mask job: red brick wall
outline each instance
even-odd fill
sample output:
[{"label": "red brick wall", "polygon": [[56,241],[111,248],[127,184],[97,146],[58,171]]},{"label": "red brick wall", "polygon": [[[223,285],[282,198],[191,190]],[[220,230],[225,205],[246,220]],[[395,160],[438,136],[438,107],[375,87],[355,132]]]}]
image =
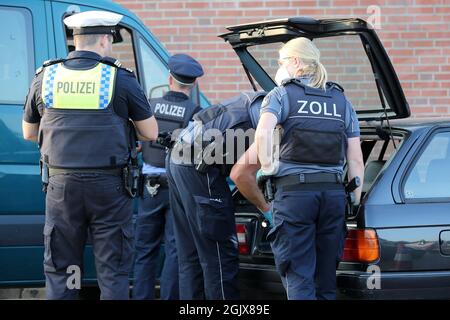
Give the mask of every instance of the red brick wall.
[{"label": "red brick wall", "polygon": [[137,14],[166,47],[171,53],[182,52],[190,54],[199,60],[206,70],[206,75],[199,80],[201,88],[213,103],[250,88],[239,62],[230,46],[216,35],[226,32],[224,26],[253,21],[295,16],[311,16],[315,18],[354,17],[369,19],[374,11],[368,7],[372,5],[378,6],[380,11],[380,28],[377,32],[388,52],[401,81],[414,116],[444,115],[449,113],[450,101],[450,0],[328,0],[276,1],[264,0],[258,1],[236,0],[232,1],[168,0],[114,0]]}]

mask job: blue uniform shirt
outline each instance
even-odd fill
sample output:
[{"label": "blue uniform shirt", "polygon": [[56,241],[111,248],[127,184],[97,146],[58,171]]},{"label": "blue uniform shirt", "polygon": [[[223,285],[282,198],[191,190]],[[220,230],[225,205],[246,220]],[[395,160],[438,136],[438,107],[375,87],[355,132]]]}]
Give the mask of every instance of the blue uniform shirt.
[{"label": "blue uniform shirt", "polygon": [[[261,108],[261,114],[267,112],[274,114],[277,118],[277,124],[283,124],[287,119],[290,109],[287,92],[284,86],[278,86],[268,93],[263,102]],[[315,173],[319,172],[338,173],[343,174],[343,166],[327,166],[327,167],[316,165],[300,165],[281,161],[276,176],[283,176],[301,173]],[[360,137],[360,131],[358,119],[351,103],[347,99],[346,116],[345,118],[346,122],[346,134],[347,138]],[[309,77],[300,77],[299,80],[304,84],[309,85]]]},{"label": "blue uniform shirt", "polygon": [[166,173],[166,169],[165,168],[157,167],[151,165],[147,163],[143,162],[142,173],[143,174],[149,175],[150,174],[161,174]]},{"label": "blue uniform shirt", "polygon": [[[193,121],[191,121],[186,128],[182,131],[178,137],[177,142],[181,142],[182,141],[189,144],[193,143],[193,139],[195,135],[194,132],[195,126]],[[252,123],[252,128],[256,128],[259,120],[260,114],[260,110],[261,106],[260,99],[258,99],[251,104],[249,110],[249,116]],[[237,100],[239,95],[228,100],[224,104],[230,103],[235,100]],[[198,131],[201,128],[197,128]],[[247,93],[242,93],[245,95]]]}]

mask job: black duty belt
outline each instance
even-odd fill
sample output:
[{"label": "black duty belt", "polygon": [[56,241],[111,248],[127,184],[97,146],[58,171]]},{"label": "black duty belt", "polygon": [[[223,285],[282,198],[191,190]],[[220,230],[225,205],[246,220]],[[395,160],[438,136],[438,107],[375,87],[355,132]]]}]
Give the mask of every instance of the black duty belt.
[{"label": "black duty belt", "polygon": [[145,174],[144,173],[143,178],[144,185],[148,185],[153,186],[157,184],[161,186],[162,187],[168,187],[167,175],[165,174],[151,174],[149,175]]},{"label": "black duty belt", "polygon": [[52,176],[60,174],[86,173],[105,174],[121,176],[123,171],[123,168],[101,169],[81,169],[83,168],[72,169],[64,168],[66,169],[54,168],[49,168],[49,176]]},{"label": "black duty belt", "polygon": [[308,184],[329,183],[342,184],[342,179],[340,174],[330,173],[306,173],[302,174],[290,175],[274,179],[274,183],[276,188],[278,188],[293,185],[304,184]]}]

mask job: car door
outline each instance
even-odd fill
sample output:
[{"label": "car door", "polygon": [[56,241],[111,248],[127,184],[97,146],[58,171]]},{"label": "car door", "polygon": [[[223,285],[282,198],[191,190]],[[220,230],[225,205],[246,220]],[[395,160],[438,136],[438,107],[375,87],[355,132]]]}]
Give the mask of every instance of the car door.
[{"label": "car door", "polygon": [[380,214],[376,220],[380,222],[385,221],[385,226],[377,230],[378,235],[383,244],[382,258],[380,268],[384,271],[450,271],[450,138],[450,126],[438,126],[432,130],[426,131],[424,135],[409,152],[399,169],[393,183],[394,196],[397,203]]},{"label": "car door", "polygon": [[52,54],[52,49],[49,43],[49,39],[52,35],[48,22],[45,18],[49,13],[49,5],[43,1],[3,0],[0,5],[0,157],[0,284],[23,283],[34,283],[43,280],[42,261],[43,250],[42,243],[42,226],[44,219],[44,195],[41,189],[39,170],[39,152],[36,144],[23,140],[21,126],[23,105],[28,91],[29,86],[37,68]]}]

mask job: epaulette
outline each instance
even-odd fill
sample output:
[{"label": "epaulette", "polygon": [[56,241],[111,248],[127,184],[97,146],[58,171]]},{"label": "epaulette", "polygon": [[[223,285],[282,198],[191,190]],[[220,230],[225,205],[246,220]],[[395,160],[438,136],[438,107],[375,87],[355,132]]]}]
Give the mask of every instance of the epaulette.
[{"label": "epaulette", "polygon": [[290,78],[283,80],[281,84],[283,86],[287,85],[287,84],[291,83],[300,82],[297,79],[293,78]]},{"label": "epaulette", "polygon": [[334,88],[333,87],[341,91],[342,92],[344,92],[344,88],[338,84],[334,82],[329,81],[329,82],[326,83],[328,87],[329,86],[330,88]]},{"label": "epaulette", "polygon": [[244,94],[247,98],[251,106],[251,104],[252,104],[258,99],[266,96],[268,92],[261,90],[259,91],[247,92],[243,92],[243,96]]},{"label": "epaulette", "polygon": [[101,60],[101,62],[107,64],[111,66],[125,70],[131,73],[133,73],[133,70],[129,68],[124,67],[121,62],[117,59],[116,59],[109,57],[103,57]]},{"label": "epaulette", "polygon": [[36,68],[35,75],[36,76],[42,72],[44,68],[45,67],[41,66],[37,69]]},{"label": "epaulette", "polygon": [[53,59],[47,60],[43,62],[42,66],[37,69],[36,70],[35,75],[37,75],[43,71],[45,67],[62,62],[63,62],[67,59],[58,58],[57,59]]},{"label": "epaulette", "polygon": [[291,78],[283,80],[281,85],[284,86],[285,86],[291,83],[298,85],[302,87],[306,87],[306,85],[302,83],[299,79],[295,78]]}]

